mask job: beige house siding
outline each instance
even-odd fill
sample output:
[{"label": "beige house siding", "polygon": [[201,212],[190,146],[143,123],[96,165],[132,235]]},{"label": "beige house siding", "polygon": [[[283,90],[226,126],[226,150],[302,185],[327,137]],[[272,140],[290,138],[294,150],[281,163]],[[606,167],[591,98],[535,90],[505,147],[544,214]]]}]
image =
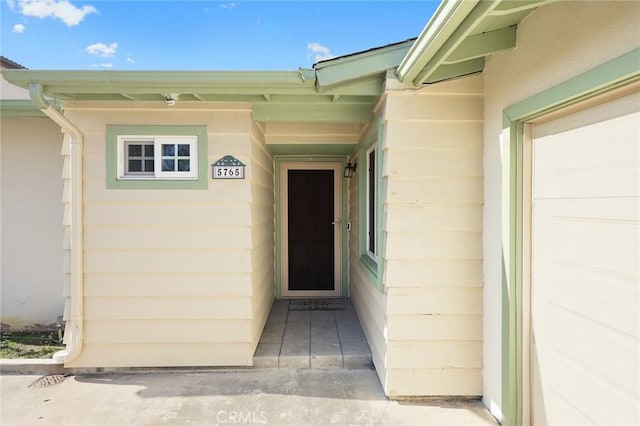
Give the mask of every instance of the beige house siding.
[{"label": "beige house siding", "polygon": [[[63,293],[63,230],[61,225],[63,218],[63,206],[60,200],[63,189],[61,177],[63,162],[60,153],[62,138],[60,128],[47,118],[21,117],[2,117],[0,125],[0,194],[0,254],[1,322],[8,325],[14,330],[38,324],[47,325],[54,324],[63,313],[64,304]],[[3,96],[12,94],[4,92],[5,87],[15,88],[2,80]]]},{"label": "beige house siding", "polygon": [[[349,220],[352,225],[349,235],[349,292],[351,300],[358,317],[372,354],[372,358],[383,387],[385,387],[386,377],[385,359],[386,355],[385,326],[385,314],[386,296],[375,285],[372,278],[360,261],[359,242],[359,190],[358,180],[355,176],[349,183]],[[365,167],[360,165],[359,173],[363,173]]]},{"label": "beige house siding", "polygon": [[265,147],[263,126],[254,122],[252,126],[251,149],[251,160],[249,164],[252,196],[251,222],[252,252],[252,351],[255,351],[275,295],[274,277],[274,187],[273,158]]},{"label": "beige house siding", "polygon": [[387,185],[384,225],[386,240],[385,260],[386,326],[387,349],[386,360],[387,378],[386,391],[389,396],[432,395],[482,395],[482,206],[483,202],[482,135],[483,105],[482,78],[477,76],[433,86],[417,91],[404,91],[390,84],[384,109],[383,152],[383,178]]},{"label": "beige house siding", "polygon": [[295,144],[308,145],[326,145],[353,144],[354,146],[358,143],[363,125],[356,123],[316,123],[304,122],[300,123],[294,122],[271,122],[264,124],[265,133],[265,142],[269,145],[291,145]]},{"label": "beige house siding", "polygon": [[213,181],[207,169],[208,190],[166,190],[106,189],[105,129],[108,124],[131,125],[206,125],[208,133],[208,165],[227,155],[233,155],[245,164],[252,164],[252,134],[250,110],[245,104],[198,105],[197,109],[184,104],[170,109],[160,104],[72,104],[66,105],[66,115],[84,133],[84,287],[85,339],[83,351],[68,367],[248,365],[252,363],[254,342],[252,292],[257,289],[252,281],[252,248],[261,238],[252,232],[252,177],[249,166],[246,180]]}]

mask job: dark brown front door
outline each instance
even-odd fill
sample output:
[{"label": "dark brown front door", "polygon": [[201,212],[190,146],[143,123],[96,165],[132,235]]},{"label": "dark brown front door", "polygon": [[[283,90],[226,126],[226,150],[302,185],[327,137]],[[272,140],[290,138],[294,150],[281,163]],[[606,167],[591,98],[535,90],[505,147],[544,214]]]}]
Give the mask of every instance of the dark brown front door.
[{"label": "dark brown front door", "polygon": [[288,234],[289,278],[288,285],[290,291],[331,291],[335,289],[334,274],[334,207],[334,170],[288,170]]}]

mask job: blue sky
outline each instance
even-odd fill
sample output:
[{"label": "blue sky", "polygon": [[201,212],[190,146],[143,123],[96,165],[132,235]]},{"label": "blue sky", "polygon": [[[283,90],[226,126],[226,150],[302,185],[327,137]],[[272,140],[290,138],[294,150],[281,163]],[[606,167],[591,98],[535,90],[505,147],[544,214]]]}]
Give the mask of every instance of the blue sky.
[{"label": "blue sky", "polygon": [[413,1],[199,1],[23,0],[0,0],[0,54],[31,69],[196,70],[294,70],[300,67],[309,67],[318,60],[349,54],[418,36],[439,4],[437,0]]}]

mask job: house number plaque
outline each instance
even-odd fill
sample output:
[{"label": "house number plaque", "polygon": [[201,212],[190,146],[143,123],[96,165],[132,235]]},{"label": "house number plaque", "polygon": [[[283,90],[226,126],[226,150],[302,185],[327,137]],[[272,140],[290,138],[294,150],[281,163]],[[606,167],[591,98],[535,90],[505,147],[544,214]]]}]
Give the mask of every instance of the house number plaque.
[{"label": "house number plaque", "polygon": [[212,164],[212,179],[245,179],[245,165],[233,156],[227,155],[219,160]]}]

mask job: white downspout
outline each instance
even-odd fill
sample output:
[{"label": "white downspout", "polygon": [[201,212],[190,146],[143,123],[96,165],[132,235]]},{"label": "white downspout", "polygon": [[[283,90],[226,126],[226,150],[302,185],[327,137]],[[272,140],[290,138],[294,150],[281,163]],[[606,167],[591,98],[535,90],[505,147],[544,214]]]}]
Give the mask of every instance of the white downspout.
[{"label": "white downspout", "polygon": [[63,132],[71,136],[70,147],[70,209],[71,221],[70,232],[71,258],[70,273],[71,317],[65,328],[65,334],[69,332],[66,349],[53,354],[53,359],[60,363],[68,363],[77,357],[83,348],[83,237],[82,233],[83,225],[83,135],[77,126],[51,105],[44,97],[42,83],[29,83],[29,92],[32,102],[58,125],[60,126]]}]

